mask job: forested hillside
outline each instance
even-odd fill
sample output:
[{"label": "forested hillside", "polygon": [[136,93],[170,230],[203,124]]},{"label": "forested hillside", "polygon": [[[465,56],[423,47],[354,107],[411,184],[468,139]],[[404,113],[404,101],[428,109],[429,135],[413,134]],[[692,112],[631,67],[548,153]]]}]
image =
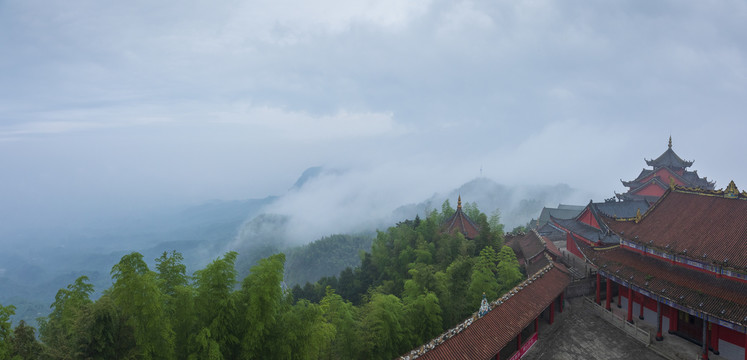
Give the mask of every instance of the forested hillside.
[{"label": "forested hillside", "polygon": [[425,219],[408,220],[377,234],[370,251],[363,253],[361,265],[301,287],[284,288],[285,254],[275,254],[259,261],[243,279],[238,279],[235,266],[237,252],[229,252],[188,277],[181,253],[165,253],[157,259],[155,269],[149,269],[140,252],[126,255],[110,270],[113,283],[96,302],[89,298],[95,290],[85,275],[58,292],[48,317],[39,319],[39,342],[34,340],[34,329],[21,322],[12,330],[9,318],[13,306],[0,307],[0,359],[368,359],[389,359],[429,340],[477,310],[483,292],[493,299],[523,279],[513,250],[503,246],[502,229],[477,210],[471,210],[481,228],[479,237],[469,241],[460,234],[441,233],[441,221],[455,211],[446,202],[441,213],[434,211]]}]

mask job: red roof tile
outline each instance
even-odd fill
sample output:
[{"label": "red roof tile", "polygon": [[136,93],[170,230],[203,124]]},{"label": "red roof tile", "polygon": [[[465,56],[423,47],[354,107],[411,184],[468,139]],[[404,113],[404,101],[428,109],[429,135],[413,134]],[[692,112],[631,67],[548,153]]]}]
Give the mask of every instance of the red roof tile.
[{"label": "red roof tile", "polygon": [[548,305],[566,288],[570,281],[567,269],[560,264],[556,264],[545,273],[528,284],[529,280],[524,283],[522,289],[515,288],[516,294],[507,298],[481,318],[476,318],[470,325],[438,345],[421,355],[417,359],[487,359],[492,358],[521,331],[535,320]]},{"label": "red roof tile", "polygon": [[649,209],[638,223],[634,221],[615,221],[608,218],[606,221],[612,230],[626,240],[655,248],[661,251],[686,257],[699,261],[704,261],[729,267],[742,272],[747,271],[747,195],[735,193],[734,198],[727,198],[723,190],[711,191],[677,188],[666,193]]},{"label": "red roof tile", "polygon": [[714,276],[709,274],[675,265],[659,259],[647,256],[619,247],[609,250],[595,250],[585,245],[578,246],[589,260],[598,267],[600,272],[609,274],[675,303],[740,325],[747,325],[747,283]]},{"label": "red roof tile", "polygon": [[479,227],[462,211],[461,204],[461,198],[459,198],[459,204],[456,211],[452,216],[445,220],[443,225],[445,232],[452,233],[459,232],[463,234],[466,239],[476,239],[479,235]]}]

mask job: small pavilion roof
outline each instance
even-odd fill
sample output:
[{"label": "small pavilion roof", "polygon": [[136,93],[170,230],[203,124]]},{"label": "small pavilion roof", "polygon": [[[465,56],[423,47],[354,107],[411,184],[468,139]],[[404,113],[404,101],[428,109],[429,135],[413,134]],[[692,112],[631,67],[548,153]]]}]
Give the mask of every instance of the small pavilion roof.
[{"label": "small pavilion roof", "polygon": [[747,272],[747,192],[740,193],[732,181],[726,190],[706,190],[676,187],[670,189],[638,219],[607,219],[606,222],[612,231],[627,240],[665,252],[691,258],[698,261],[707,262],[732,268],[743,273]]},{"label": "small pavilion roof", "polygon": [[457,231],[463,234],[466,239],[476,239],[479,235],[479,227],[462,211],[461,200],[461,196],[459,196],[457,209],[453,215],[444,221],[443,225],[445,232],[452,233],[457,232]]},{"label": "small pavilion roof", "polygon": [[657,158],[652,160],[646,160],[644,159],[649,166],[653,166],[655,170],[662,167],[668,167],[674,169],[684,169],[693,165],[693,161],[686,161],[679,157],[672,149],[672,140],[670,135],[668,149],[661,155]]},{"label": "small pavilion roof", "polygon": [[671,263],[651,257],[647,257],[621,247],[603,250],[595,249],[583,244],[578,244],[579,248],[588,260],[599,268],[600,272],[613,276],[639,288],[644,289],[656,297],[668,299],[672,302],[742,326],[747,325],[747,283],[732,280],[725,278],[718,278],[714,275],[671,264]]}]

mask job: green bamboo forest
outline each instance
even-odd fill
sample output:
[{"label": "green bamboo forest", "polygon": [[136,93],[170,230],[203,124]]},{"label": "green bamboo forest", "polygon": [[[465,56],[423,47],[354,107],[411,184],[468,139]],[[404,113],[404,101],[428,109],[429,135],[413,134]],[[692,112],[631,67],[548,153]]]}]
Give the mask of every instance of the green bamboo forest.
[{"label": "green bamboo forest", "polygon": [[524,279],[514,252],[503,244],[504,232],[497,212],[489,217],[479,211],[474,204],[465,204],[465,211],[479,225],[480,235],[470,241],[458,232],[454,234],[442,231],[442,222],[456,211],[446,201],[440,211],[433,211],[424,219],[406,220],[377,233],[369,252],[361,252],[360,267],[344,269],[338,276],[324,277],[313,283],[288,287],[284,281],[285,254],[280,253],[261,259],[244,278],[239,278],[235,265],[238,253],[229,252],[191,275],[187,274],[182,255],[174,250],[155,259],[155,268],[151,269],[141,254],[136,252],[125,255],[111,269],[112,285],[95,300],[91,298],[95,288],[83,275],[57,293],[48,316],[38,319],[38,330],[21,321],[13,327],[9,320],[14,311],[13,305],[0,305],[0,359],[391,359],[429,340],[458,323],[477,310],[483,293],[489,298],[495,298]]}]

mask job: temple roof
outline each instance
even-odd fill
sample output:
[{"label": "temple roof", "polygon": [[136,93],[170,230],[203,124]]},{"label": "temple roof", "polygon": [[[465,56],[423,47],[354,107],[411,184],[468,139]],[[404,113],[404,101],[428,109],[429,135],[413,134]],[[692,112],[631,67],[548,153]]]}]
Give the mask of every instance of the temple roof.
[{"label": "temple roof", "polygon": [[677,185],[699,188],[709,190],[713,190],[715,186],[714,182],[710,181],[705,177],[701,178],[696,171],[689,171],[685,169],[693,165],[693,161],[682,160],[672,149],[672,140],[670,135],[668,149],[656,159],[650,160],[644,159],[648,165],[653,167],[653,169],[643,169],[640,173],[634,180],[628,181],[621,180],[622,184],[630,190],[622,194],[616,194],[617,198],[623,200],[657,200],[659,193],[637,194],[651,185],[666,189],[673,178]]},{"label": "temple roof", "polygon": [[476,239],[479,235],[479,227],[462,211],[461,200],[461,196],[459,196],[457,209],[453,215],[444,221],[443,225],[444,231],[452,234],[457,231],[463,234],[466,239]]},{"label": "temple roof", "polygon": [[597,213],[608,217],[614,217],[627,218],[634,217],[639,210],[642,213],[648,210],[650,203],[645,200],[632,200],[628,201],[596,203],[591,204],[597,209]]},{"label": "temple roof", "polygon": [[550,241],[546,241],[537,231],[533,230],[525,234],[512,237],[506,239],[506,245],[512,248],[520,261],[525,266],[526,274],[532,274],[549,264],[549,260],[543,254],[548,251],[555,256],[559,256],[559,252],[555,246],[547,246]]},{"label": "temple roof", "polygon": [[575,219],[553,219],[551,220],[558,226],[575,236],[580,236],[593,243],[601,242],[603,244],[619,244],[619,237],[611,232],[606,232],[584,223],[580,222]]},{"label": "temple roof", "polygon": [[[628,218],[633,217],[639,212],[643,213],[649,209],[650,203],[645,200],[628,200],[630,201],[611,202],[595,203],[591,202],[587,205],[586,209],[573,219],[560,219],[552,218],[551,224],[575,235],[580,236],[594,243],[600,242],[603,244],[614,244],[619,243],[619,237],[615,234],[611,232],[605,221],[605,217],[616,218]],[[591,215],[596,221],[600,228],[589,225],[580,220],[586,211],[589,211]]]},{"label": "temple roof", "polygon": [[657,249],[660,251],[733,268],[741,272],[747,271],[747,192],[740,193],[732,181],[726,190],[706,190],[677,187],[670,189],[636,221],[632,219],[608,219],[606,222],[612,231],[629,241]]},{"label": "temple roof", "polygon": [[552,263],[495,301],[490,304],[491,310],[481,318],[475,314],[463,323],[439,336],[431,342],[420,347],[405,355],[410,359],[488,359],[492,358],[519,333],[536,319],[570,283],[570,277],[567,269],[562,264]]},{"label": "temple roof", "polygon": [[[707,180],[707,177],[700,178],[696,171],[691,171],[685,170],[680,174],[674,171],[669,171],[669,177],[672,177],[678,180],[687,187],[695,187],[713,191],[715,183]],[[629,181],[620,180],[623,185],[630,188],[629,192],[635,192],[635,190],[644,186],[654,181],[658,181],[663,187],[668,187],[668,182],[659,175],[646,180],[646,179],[657,171],[652,170],[643,169],[639,175],[635,180]]]},{"label": "temple roof", "polygon": [[584,208],[584,206],[571,205],[559,204],[557,208],[543,207],[537,223],[537,225],[541,227],[549,222],[551,216],[556,218],[563,219],[571,219],[577,216]]},{"label": "temple roof", "polygon": [[747,283],[717,277],[713,275],[679,266],[651,257],[646,257],[621,247],[605,250],[594,249],[579,243],[579,248],[588,260],[598,267],[600,272],[617,278],[649,292],[656,297],[665,298],[676,304],[687,307],[736,324],[747,325]]},{"label": "temple roof", "polygon": [[553,222],[549,222],[537,229],[536,230],[539,234],[545,238],[546,238],[552,242],[558,241],[562,241],[566,240],[566,236],[565,232],[556,226],[551,223]]},{"label": "temple roof", "polygon": [[653,166],[655,170],[662,167],[668,167],[674,169],[684,169],[693,165],[693,161],[686,161],[680,158],[672,149],[672,140],[670,135],[668,149],[661,155],[657,158],[653,160],[648,160],[644,159],[649,166]]}]

